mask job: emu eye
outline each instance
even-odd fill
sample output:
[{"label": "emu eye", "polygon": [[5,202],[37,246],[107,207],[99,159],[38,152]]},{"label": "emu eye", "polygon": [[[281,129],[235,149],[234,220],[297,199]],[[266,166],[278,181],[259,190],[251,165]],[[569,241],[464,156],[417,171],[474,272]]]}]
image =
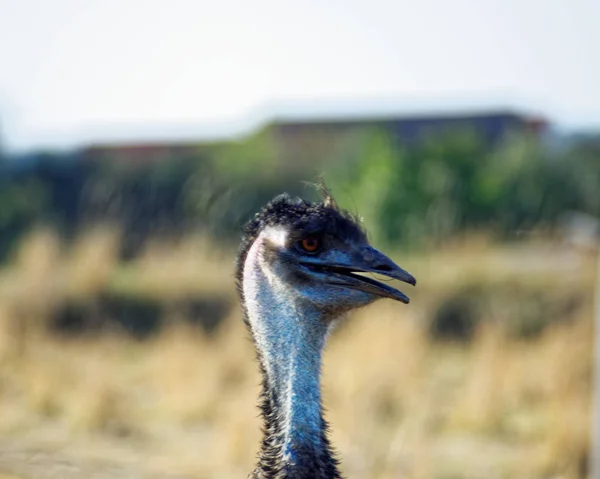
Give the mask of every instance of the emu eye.
[{"label": "emu eye", "polygon": [[314,253],[318,251],[321,246],[321,240],[317,237],[313,236],[309,236],[300,241],[300,246],[303,251],[310,253]]}]

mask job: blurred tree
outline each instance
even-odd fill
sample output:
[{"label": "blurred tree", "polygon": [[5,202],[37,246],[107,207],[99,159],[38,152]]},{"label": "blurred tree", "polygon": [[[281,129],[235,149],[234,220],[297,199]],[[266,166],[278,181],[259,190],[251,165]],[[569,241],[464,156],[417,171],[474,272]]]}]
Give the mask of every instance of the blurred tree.
[{"label": "blurred tree", "polygon": [[575,141],[564,155],[561,167],[562,172],[569,178],[571,184],[577,193],[577,207],[583,211],[594,215],[600,218],[600,134],[596,135],[591,135],[582,137]]},{"label": "blurred tree", "polygon": [[0,260],[5,260],[10,254],[18,241],[34,224],[40,222],[48,208],[46,189],[44,184],[34,179],[25,179],[21,181],[15,181],[14,176],[10,171],[7,162],[3,162],[0,166]]},{"label": "blurred tree", "polygon": [[576,142],[565,151],[555,151],[543,146],[539,140],[527,135],[515,135],[508,137],[491,150],[474,131],[462,129],[427,138],[410,148],[399,145],[391,133],[377,129],[364,136],[360,145],[350,154],[346,148],[347,161],[333,163],[326,177],[343,204],[355,209],[358,204],[370,230],[381,240],[409,245],[437,244],[463,231],[483,229],[505,235],[542,226],[552,226],[564,211],[575,208],[596,215],[600,207],[600,143],[594,138]]},{"label": "blurred tree", "polygon": [[[400,144],[393,131],[382,128],[366,127],[328,141],[320,136],[320,143],[330,155],[322,162],[325,178],[340,203],[349,210],[361,214],[375,241],[404,246],[436,245],[468,230],[484,230],[507,236],[523,230],[552,227],[566,210],[577,210],[598,216],[600,211],[600,136],[577,137],[551,148],[531,136],[519,135],[509,136],[492,148],[474,131],[463,129],[438,133],[408,146]],[[244,221],[276,194],[286,191],[293,195],[316,197],[314,190],[304,188],[303,180],[314,181],[320,172],[311,170],[313,164],[287,165],[272,130],[266,128],[256,134],[238,141],[194,146],[169,146],[107,149],[98,157],[87,157],[84,152],[73,155],[40,153],[23,160],[0,161],[0,252],[5,255],[16,238],[35,223],[51,223],[68,237],[85,223],[110,221],[121,225],[125,234],[125,257],[134,256],[149,235],[180,235],[197,229],[223,240],[236,238]]]},{"label": "blurred tree", "polygon": [[244,178],[263,179],[267,178],[274,180],[283,174],[285,177],[285,171],[281,170],[278,159],[277,148],[270,128],[265,128],[248,137],[230,142],[221,143],[213,147],[210,155],[216,174],[235,181]]},{"label": "blurred tree", "polygon": [[368,231],[376,242],[387,235],[389,227],[384,224],[390,220],[385,209],[385,203],[392,193],[391,189],[395,186],[393,174],[401,165],[401,158],[389,134],[384,129],[373,129],[364,136],[361,142],[344,161],[332,161],[329,169],[325,174],[326,182],[334,193],[339,203],[361,215]]}]

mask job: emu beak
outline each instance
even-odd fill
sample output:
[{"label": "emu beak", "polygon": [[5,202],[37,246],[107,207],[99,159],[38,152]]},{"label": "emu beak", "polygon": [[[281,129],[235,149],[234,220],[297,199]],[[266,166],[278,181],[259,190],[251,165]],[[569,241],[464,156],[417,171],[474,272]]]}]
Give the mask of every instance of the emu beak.
[{"label": "emu beak", "polygon": [[359,252],[346,259],[333,263],[319,264],[311,263],[307,265],[326,273],[329,278],[328,283],[362,291],[382,297],[388,298],[408,304],[410,300],[405,294],[387,284],[366,276],[354,273],[373,273],[385,276],[416,286],[416,278],[396,264],[388,257],[370,246],[363,246]]}]

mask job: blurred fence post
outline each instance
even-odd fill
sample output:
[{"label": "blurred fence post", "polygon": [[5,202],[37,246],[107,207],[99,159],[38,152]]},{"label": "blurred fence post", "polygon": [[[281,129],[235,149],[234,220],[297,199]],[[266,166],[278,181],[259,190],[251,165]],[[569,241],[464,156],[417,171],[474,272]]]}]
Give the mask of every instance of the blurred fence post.
[{"label": "blurred fence post", "polygon": [[593,479],[600,479],[600,242],[599,240],[597,251],[597,262],[596,281],[595,304],[594,341],[594,353],[592,403],[592,433],[590,451],[590,472],[589,477]]}]

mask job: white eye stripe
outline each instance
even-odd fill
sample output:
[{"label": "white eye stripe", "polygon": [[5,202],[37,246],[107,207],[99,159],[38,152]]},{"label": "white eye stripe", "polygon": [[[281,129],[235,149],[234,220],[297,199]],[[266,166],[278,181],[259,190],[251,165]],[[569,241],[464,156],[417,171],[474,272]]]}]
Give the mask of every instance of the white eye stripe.
[{"label": "white eye stripe", "polygon": [[280,227],[267,227],[261,235],[267,240],[274,245],[280,247],[285,247],[287,241],[288,235],[287,231]]}]

